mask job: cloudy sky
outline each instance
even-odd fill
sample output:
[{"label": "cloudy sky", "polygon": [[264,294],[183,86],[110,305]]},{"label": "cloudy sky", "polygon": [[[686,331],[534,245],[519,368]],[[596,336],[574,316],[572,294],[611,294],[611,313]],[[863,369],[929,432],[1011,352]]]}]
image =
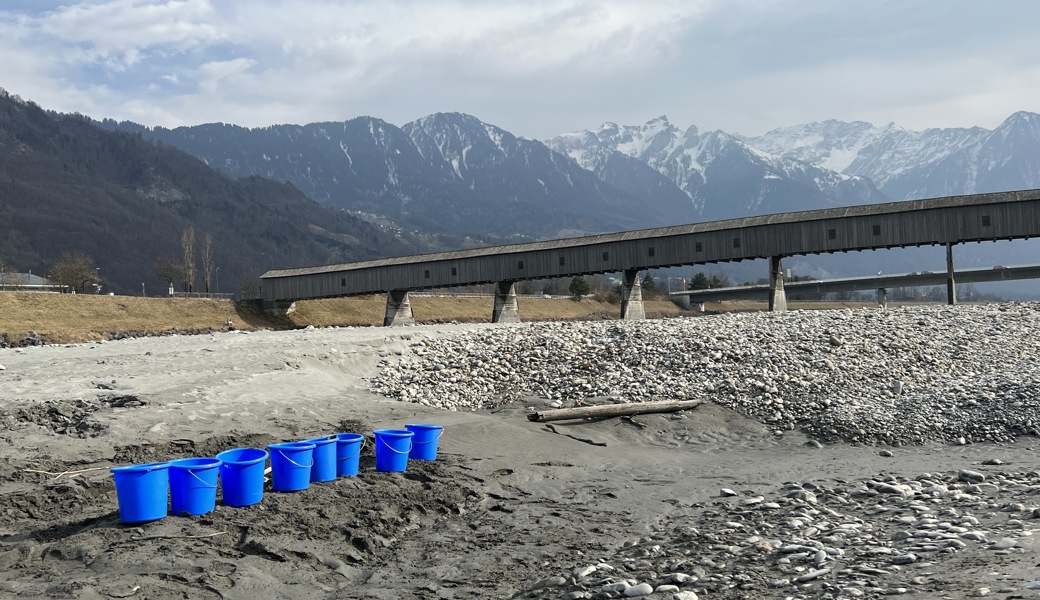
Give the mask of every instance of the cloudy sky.
[{"label": "cloudy sky", "polygon": [[1040,2],[1033,0],[465,0],[4,0],[0,6],[0,88],[54,110],[169,127],[219,121],[247,126],[343,120],[367,114],[400,125],[435,112],[465,112],[524,137],[541,138],[611,122],[635,125],[665,114],[673,124],[753,135],[777,127],[824,119],[863,120],[915,129],[979,125],[991,129],[1016,110],[1040,111],[1040,48],[1035,29],[1040,20]]}]

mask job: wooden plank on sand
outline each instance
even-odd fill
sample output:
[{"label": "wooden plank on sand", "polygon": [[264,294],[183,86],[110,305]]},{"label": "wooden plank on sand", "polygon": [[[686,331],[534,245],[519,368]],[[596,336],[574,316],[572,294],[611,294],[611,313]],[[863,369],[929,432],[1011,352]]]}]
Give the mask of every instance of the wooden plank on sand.
[{"label": "wooden plank on sand", "polygon": [[543,422],[584,418],[601,418],[652,413],[670,413],[693,408],[701,404],[703,400],[686,400],[682,401],[643,402],[609,405],[554,409],[533,412],[527,415],[528,419],[535,422]]}]

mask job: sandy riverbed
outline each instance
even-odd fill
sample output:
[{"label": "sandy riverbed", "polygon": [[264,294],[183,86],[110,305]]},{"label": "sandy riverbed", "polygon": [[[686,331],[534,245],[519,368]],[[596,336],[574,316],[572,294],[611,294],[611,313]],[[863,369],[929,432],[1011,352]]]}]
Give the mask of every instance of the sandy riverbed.
[{"label": "sandy riverbed", "polygon": [[[0,441],[0,596],[65,598],[541,598],[622,596],[603,588],[627,569],[653,581],[628,581],[660,587],[672,572],[690,572],[691,579],[649,597],[752,598],[878,597],[893,590],[912,598],[962,598],[984,593],[1003,598],[1034,597],[1036,551],[1031,544],[1032,509],[1040,500],[1027,481],[1037,462],[1038,440],[1030,436],[1009,444],[901,447],[882,453],[876,446],[832,444],[817,447],[796,430],[779,435],[764,425],[709,403],[679,418],[663,415],[548,425],[528,422],[523,402],[492,411],[448,412],[373,395],[367,388],[380,360],[406,351],[413,339],[490,325],[436,325],[396,329],[352,328],[182,336],[0,351],[0,406],[4,428]],[[785,499],[785,482],[815,482],[815,489],[855,489],[859,482],[945,473],[954,479],[962,469],[998,480],[1001,473],[1022,473],[1014,510],[1006,510],[989,489],[971,490],[973,503],[955,510],[989,514],[990,539],[1012,539],[999,548],[978,542],[891,571],[878,586],[861,585],[861,595],[841,577],[845,553],[827,559],[828,572],[805,582],[794,582],[807,567],[775,561],[779,549],[762,550],[754,579],[730,584],[717,577],[748,557],[703,535],[712,515],[740,509],[742,499]],[[292,494],[267,493],[261,505],[245,508],[218,506],[213,514],[191,518],[173,516],[137,527],[120,525],[110,466],[215,454],[224,449],[308,438],[339,431],[396,428],[415,421],[445,425],[438,462],[412,462],[405,473],[376,473],[369,443],[358,478],[343,478]],[[849,516],[880,527],[892,517],[874,503]],[[671,552],[672,567],[654,563],[654,552]],[[682,527],[686,564],[674,565]],[[649,566],[622,565],[635,549]],[[790,570],[787,585],[762,569]],[[577,576],[591,565],[606,565],[599,574]],[[720,553],[733,558],[723,567]]]}]

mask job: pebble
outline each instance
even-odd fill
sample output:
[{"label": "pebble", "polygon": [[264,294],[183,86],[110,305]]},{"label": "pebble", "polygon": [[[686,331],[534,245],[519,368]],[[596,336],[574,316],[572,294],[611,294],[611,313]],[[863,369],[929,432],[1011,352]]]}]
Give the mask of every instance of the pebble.
[{"label": "pebble", "polygon": [[[400,355],[386,358],[370,389],[395,399],[459,411],[480,410],[518,402],[567,406],[609,398],[611,402],[704,398],[743,414],[780,433],[800,430],[814,447],[839,443],[896,447],[919,444],[998,444],[1040,434],[1040,361],[1035,360],[1040,336],[1040,302],[910,308],[727,314],[668,320],[534,323],[475,329],[418,341]],[[971,463],[912,477],[883,473],[856,479],[789,482],[772,489],[755,488],[754,496],[723,487],[717,500],[654,523],[651,531],[616,547],[576,553],[574,561],[528,588],[551,580],[555,585],[517,598],[606,597],[658,594],[682,600],[717,597],[872,598],[926,591],[943,562],[962,554],[968,562],[1011,560],[1029,550],[1039,512],[1040,473],[978,468],[1003,465],[997,458]],[[988,593],[977,581],[947,592],[959,598]],[[1040,581],[1017,585],[1036,589]]]},{"label": "pebble", "polygon": [[[799,429],[817,443],[847,442],[896,446],[934,442],[964,445],[986,441],[1001,443],[1040,432],[1040,362],[1028,358],[1037,354],[1034,340],[1040,338],[1040,302],[948,306],[932,305],[886,309],[731,313],[697,317],[636,321],[542,322],[471,329],[429,339],[415,339],[402,355],[387,357],[369,384],[371,391],[399,400],[457,411],[487,409],[536,397],[563,408],[597,398],[623,402],[705,398],[757,420],[779,433]],[[920,326],[918,322],[941,323],[942,327]],[[979,343],[980,339],[998,339],[1001,343]],[[969,365],[985,365],[985,369],[972,370]]]},{"label": "pebble", "polygon": [[[853,480],[818,480],[786,483],[772,490],[760,489],[752,502],[717,502],[691,514],[673,515],[639,539],[631,539],[604,555],[598,551],[594,569],[583,561],[563,568],[573,576],[540,579],[524,598],[557,598],[581,591],[587,597],[635,597],[652,593],[671,598],[738,597],[867,598],[919,593],[930,585],[940,564],[961,553],[975,553],[965,560],[980,563],[1023,552],[1035,533],[1017,515],[1031,515],[1040,489],[1040,471],[989,473],[985,486],[965,481],[964,468],[953,467],[946,473],[924,473],[914,477],[887,474]],[[964,588],[948,590],[959,597],[977,596],[984,591],[976,582],[966,582]],[[545,581],[563,582],[553,588],[535,590],[535,586]],[[880,493],[876,489],[887,486],[902,493]],[[1040,581],[1021,584],[1029,589],[1040,589]],[[812,492],[815,504],[803,499]],[[973,487],[983,488],[970,494],[963,492]]]},{"label": "pebble", "polygon": [[654,587],[647,583],[639,583],[624,590],[623,594],[626,597],[634,597],[645,596],[654,593]]},{"label": "pebble", "polygon": [[605,592],[624,592],[631,586],[626,582],[622,581],[604,585],[601,587],[600,591]]},{"label": "pebble", "polygon": [[804,574],[796,578],[795,581],[799,583],[803,583],[811,581],[823,576],[831,572],[831,569],[827,568],[822,569],[818,569]]}]

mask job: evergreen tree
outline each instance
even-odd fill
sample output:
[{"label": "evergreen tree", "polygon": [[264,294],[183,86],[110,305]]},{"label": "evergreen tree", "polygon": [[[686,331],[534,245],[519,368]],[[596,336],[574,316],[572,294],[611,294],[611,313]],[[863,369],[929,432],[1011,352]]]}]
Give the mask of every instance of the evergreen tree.
[{"label": "evergreen tree", "polygon": [[688,281],[688,290],[695,290],[710,289],[711,285],[709,278],[702,272],[698,272]]},{"label": "evergreen tree", "polygon": [[568,289],[574,300],[581,301],[582,297],[588,295],[590,291],[590,286],[586,279],[582,276],[576,276],[571,281]]},{"label": "evergreen tree", "polygon": [[660,290],[655,280],[649,272],[643,278],[641,283],[642,295],[650,297],[657,296],[660,294]]}]

